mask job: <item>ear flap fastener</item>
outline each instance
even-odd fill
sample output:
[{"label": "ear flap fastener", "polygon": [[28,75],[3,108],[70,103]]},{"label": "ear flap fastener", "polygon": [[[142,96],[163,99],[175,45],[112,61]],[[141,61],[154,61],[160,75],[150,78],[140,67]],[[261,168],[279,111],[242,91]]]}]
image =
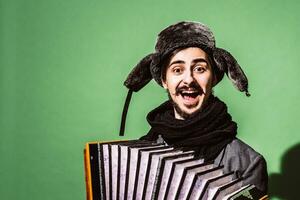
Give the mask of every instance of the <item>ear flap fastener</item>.
[{"label": "ear flap fastener", "polygon": [[122,114],[121,123],[120,127],[119,136],[124,136],[125,128],[126,120],[128,109],[132,95],[133,91],[131,90],[129,90],[127,94],[127,95],[124,106],[123,105],[123,110]]}]

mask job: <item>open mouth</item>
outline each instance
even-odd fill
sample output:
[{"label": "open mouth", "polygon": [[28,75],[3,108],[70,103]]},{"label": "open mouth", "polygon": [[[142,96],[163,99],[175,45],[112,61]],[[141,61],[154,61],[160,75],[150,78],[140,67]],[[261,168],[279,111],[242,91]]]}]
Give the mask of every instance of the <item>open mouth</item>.
[{"label": "open mouth", "polygon": [[183,90],[185,91],[180,91],[179,93],[182,97],[184,99],[193,99],[197,97],[200,93],[197,91],[189,91]]},{"label": "open mouth", "polygon": [[188,86],[184,86],[176,88],[176,93],[177,97],[180,97],[179,102],[180,102],[187,107],[191,108],[197,106],[199,103],[203,94],[205,94],[200,85],[193,82]]},{"label": "open mouth", "polygon": [[202,93],[198,90],[192,89],[183,89],[178,92],[179,96],[181,96],[183,104],[189,107],[192,106],[192,107],[196,106],[199,102],[199,98],[201,94]]}]

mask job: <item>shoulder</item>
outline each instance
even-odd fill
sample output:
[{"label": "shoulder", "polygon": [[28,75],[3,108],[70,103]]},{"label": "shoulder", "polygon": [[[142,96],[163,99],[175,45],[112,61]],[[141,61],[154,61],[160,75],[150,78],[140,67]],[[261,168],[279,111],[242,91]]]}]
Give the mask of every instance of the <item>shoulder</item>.
[{"label": "shoulder", "polygon": [[235,172],[236,176],[243,178],[245,184],[253,184],[263,191],[267,191],[267,167],[266,162],[263,156],[247,144],[239,139],[235,139],[224,148],[224,149],[216,159],[216,164],[220,164],[224,166],[224,170],[227,172],[231,172],[231,171]]},{"label": "shoulder", "polygon": [[232,156],[236,157],[237,156],[241,157],[242,160],[250,162],[255,160],[256,159],[260,158],[263,159],[263,157],[260,153],[255,150],[250,146],[239,139],[235,139],[230,143],[228,144],[225,150],[226,153],[228,157]]},{"label": "shoulder", "polygon": [[249,166],[252,163],[256,162],[260,160],[264,161],[264,160],[263,156],[241,140],[239,139],[235,139],[230,143],[228,144],[216,159],[216,163],[218,161],[231,171],[239,171],[239,173],[243,173]]}]

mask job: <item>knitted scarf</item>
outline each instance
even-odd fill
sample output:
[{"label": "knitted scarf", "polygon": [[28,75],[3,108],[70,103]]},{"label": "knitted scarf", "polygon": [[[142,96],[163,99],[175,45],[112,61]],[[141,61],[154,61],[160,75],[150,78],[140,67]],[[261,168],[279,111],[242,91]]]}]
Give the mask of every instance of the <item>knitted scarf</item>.
[{"label": "knitted scarf", "polygon": [[206,105],[200,112],[188,119],[184,120],[176,119],[174,116],[174,111],[173,106],[170,100],[165,102],[155,109],[150,112],[147,116],[148,123],[151,125],[150,131],[140,139],[153,141],[157,139],[160,134],[165,142],[169,145],[195,151],[197,156],[205,159],[206,160],[211,160],[215,159],[225,146],[233,140],[237,133],[237,124],[232,119],[229,113],[228,114],[226,104],[217,98],[211,95]]}]

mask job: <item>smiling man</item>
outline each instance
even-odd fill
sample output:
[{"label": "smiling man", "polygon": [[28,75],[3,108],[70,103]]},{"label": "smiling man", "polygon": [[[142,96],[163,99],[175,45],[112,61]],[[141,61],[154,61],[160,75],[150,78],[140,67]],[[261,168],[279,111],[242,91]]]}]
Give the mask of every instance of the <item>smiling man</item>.
[{"label": "smiling man", "polygon": [[147,115],[147,119],[151,127],[150,131],[140,139],[145,140],[158,141],[166,143],[173,146],[195,151],[197,156],[207,161],[212,161],[217,165],[223,165],[225,173],[233,171],[236,178],[241,177],[244,185],[253,184],[259,189],[265,193],[267,193],[268,178],[265,159],[256,151],[236,137],[237,133],[237,125],[232,119],[231,115],[227,111],[227,105],[214,95],[212,91],[213,87],[219,83],[225,73],[237,89],[249,96],[248,89],[248,81],[244,73],[235,59],[228,51],[215,46],[215,40],[213,34],[207,26],[197,22],[180,22],[168,27],[159,33],[155,48],[155,52],[148,55],[141,60],[128,76],[124,84],[129,90],[124,109],[120,134],[121,136],[124,131],[125,118],[132,91],[138,91],[153,79],[167,91],[170,100],[165,102],[153,110]]}]

